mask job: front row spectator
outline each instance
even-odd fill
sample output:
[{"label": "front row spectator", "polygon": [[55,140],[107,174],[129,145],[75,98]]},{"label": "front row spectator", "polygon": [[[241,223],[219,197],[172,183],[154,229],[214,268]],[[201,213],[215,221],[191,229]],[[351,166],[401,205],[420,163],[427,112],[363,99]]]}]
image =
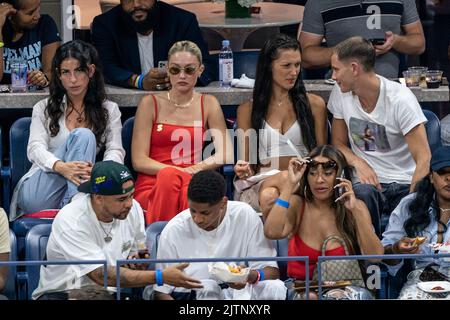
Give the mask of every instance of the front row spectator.
[{"label": "front row spectator", "polygon": [[[158,259],[202,258],[237,257],[276,257],[276,252],[271,243],[264,235],[262,222],[259,216],[249,205],[242,202],[229,201],[225,195],[226,191],[226,184],[224,179],[217,171],[206,170],[198,173],[193,176],[188,189],[189,208],[180,213],[169,222],[161,234],[157,255]],[[210,280],[211,276],[208,270],[208,263],[193,263],[185,270],[188,275],[202,280],[205,284],[205,288],[196,292],[188,291],[169,285],[155,287],[157,299],[195,299],[198,294],[205,296],[216,292],[215,298],[222,299],[286,299],[286,288],[279,278],[279,271],[276,262],[265,262],[249,262],[250,272],[246,282],[228,283],[229,288],[221,290],[218,283]],[[205,293],[207,283],[211,292]],[[168,263],[161,266],[168,267]]]},{"label": "front row spectator", "polygon": [[[317,147],[310,152],[307,158],[290,160],[288,171],[288,178],[282,188],[279,197],[270,211],[264,226],[265,235],[271,239],[281,239],[290,236],[288,251],[288,256],[309,256],[309,275],[312,276],[325,239],[331,236],[337,236],[344,240],[350,255],[362,255],[383,254],[383,247],[373,228],[369,212],[363,201],[356,199],[351,182],[351,170],[343,154],[332,146],[325,145]],[[305,263],[297,261],[288,261],[288,276],[300,280],[306,280]],[[343,245],[336,241],[331,241],[326,251],[326,255],[335,256],[346,255]],[[368,291],[361,287],[353,287],[365,297],[370,297]]]},{"label": "front row spectator", "polygon": [[414,185],[428,173],[431,155],[424,124],[427,121],[416,98],[409,88],[376,74],[374,70],[375,58],[375,49],[369,41],[359,37],[353,37],[342,42],[335,47],[331,58],[333,70],[333,78],[337,83],[332,90],[328,103],[328,108],[333,115],[332,132],[332,142],[345,156],[349,164],[356,169],[358,183],[354,185],[355,195],[365,202],[369,209],[377,234],[380,234],[379,220],[382,213],[389,215],[403,197],[414,190]]},{"label": "front row spectator", "polygon": [[[0,261],[9,261],[10,245],[10,241],[8,221],[7,216],[4,210],[0,207]],[[6,284],[7,277],[8,271],[8,266],[0,266],[0,300],[4,300],[7,298],[1,294]]]},{"label": "front row spectator", "polygon": [[90,178],[92,167],[98,153],[104,151],[103,159],[123,163],[125,152],[122,146],[121,135],[121,114],[116,103],[106,100],[106,96],[103,77],[99,65],[99,60],[95,47],[78,39],[64,44],[57,50],[52,66],[53,76],[50,86],[50,97],[37,103],[33,109],[27,153],[28,158],[33,164],[31,168],[21,179],[15,188],[11,204],[10,219],[14,220],[24,213],[32,213],[47,209],[58,209],[66,205],[77,192],[77,186]]},{"label": "front row spectator", "polygon": [[[404,198],[392,213],[386,230],[383,234],[382,242],[385,247],[385,254],[432,254],[437,251],[429,244],[443,244],[450,240],[449,222],[450,218],[450,146],[439,147],[433,154],[431,161],[431,172],[418,183],[414,193]],[[425,267],[430,264],[437,264],[439,271],[448,276],[449,264],[445,259],[422,258],[415,260],[415,269],[408,276],[408,281],[400,292],[399,299],[429,299],[437,296],[423,292],[416,286],[422,280],[421,275]],[[389,265],[390,273],[395,274],[403,265],[403,261],[397,260],[384,260]],[[414,241],[418,236],[427,238],[420,246]],[[433,280],[445,280],[444,278]]]},{"label": "front row spectator", "polygon": [[[143,214],[141,207],[133,198],[134,192],[134,183],[133,178],[128,168],[121,164],[111,161],[103,161],[95,164],[92,171],[91,179],[79,186],[78,191],[88,193],[65,206],[55,218],[47,246],[47,259],[53,261],[106,260],[108,265],[107,273],[108,285],[112,287],[116,286],[116,260],[138,257],[138,250],[145,241],[145,234]],[[95,265],[48,265],[41,267],[39,286],[33,293],[33,299],[50,299],[60,296],[60,292],[96,285],[104,285],[104,271],[103,266]],[[182,264],[159,271],[144,270],[144,266],[121,267],[120,279],[122,287],[139,287],[162,281],[171,285],[192,288],[201,288],[200,282],[187,276],[182,271],[188,264]]]}]

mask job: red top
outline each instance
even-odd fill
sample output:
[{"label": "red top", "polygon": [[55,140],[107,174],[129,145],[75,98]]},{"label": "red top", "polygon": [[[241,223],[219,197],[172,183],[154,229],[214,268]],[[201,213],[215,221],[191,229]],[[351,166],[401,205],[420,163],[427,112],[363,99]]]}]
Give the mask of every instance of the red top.
[{"label": "red top", "polygon": [[[321,256],[321,250],[317,250],[309,246],[305,243],[303,241],[297,233],[296,235],[289,240],[288,249],[288,256],[309,256],[309,274],[311,280],[312,278],[314,269],[316,266],[319,256]],[[305,263],[301,261],[288,261],[288,268],[287,273],[289,277],[294,278],[300,280],[305,280],[306,276],[305,267]],[[328,256],[341,256],[346,255],[344,247],[341,246],[334,249],[326,250],[325,255]],[[304,205],[303,204],[300,214],[300,219],[303,215],[304,209]]]},{"label": "red top", "polygon": [[[202,161],[203,141],[203,135],[205,130],[204,117],[204,95],[201,96],[201,126],[189,126],[170,124],[157,122],[158,118],[158,112],[157,101],[154,95],[152,95],[155,112],[150,142],[150,152],[149,157],[157,161],[167,165],[172,165],[180,167],[188,167],[193,165]],[[135,196],[139,196],[140,192],[148,189],[149,185],[153,185],[155,181],[155,176],[139,173],[136,182],[136,192]]]}]

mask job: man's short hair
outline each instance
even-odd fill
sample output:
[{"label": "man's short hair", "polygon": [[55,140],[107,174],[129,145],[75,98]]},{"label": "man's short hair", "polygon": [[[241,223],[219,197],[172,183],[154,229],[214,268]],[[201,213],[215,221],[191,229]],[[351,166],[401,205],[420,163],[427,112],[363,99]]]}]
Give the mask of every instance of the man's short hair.
[{"label": "man's short hair", "polygon": [[344,61],[348,61],[353,59],[358,61],[362,65],[364,70],[367,72],[374,70],[376,56],[374,47],[370,41],[359,36],[349,38],[343,41],[334,47],[333,51],[337,56],[339,60]]},{"label": "man's short hair", "polygon": [[226,183],[224,178],[217,171],[211,170],[205,170],[194,174],[189,185],[188,190],[188,199],[195,202],[202,203],[215,204],[222,200],[226,193]]}]

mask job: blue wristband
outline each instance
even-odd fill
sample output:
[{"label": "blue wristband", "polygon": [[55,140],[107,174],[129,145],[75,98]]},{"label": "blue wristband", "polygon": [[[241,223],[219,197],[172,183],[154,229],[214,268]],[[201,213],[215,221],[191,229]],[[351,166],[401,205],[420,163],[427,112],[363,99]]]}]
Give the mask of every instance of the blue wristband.
[{"label": "blue wristband", "polygon": [[143,89],[143,85],[142,84],[144,77],[144,75],[140,75],[139,78],[138,83],[138,87],[139,89]]},{"label": "blue wristband", "polygon": [[277,198],[275,202],[275,204],[281,206],[285,208],[289,208],[289,202],[281,199],[279,198]]},{"label": "blue wristband", "polygon": [[157,286],[162,286],[164,284],[163,279],[163,274],[161,269],[157,269],[156,271],[155,269],[155,277]]},{"label": "blue wristband", "polygon": [[257,269],[258,274],[259,272],[260,278],[259,276],[259,281],[264,281],[265,279],[264,273],[263,269]]}]

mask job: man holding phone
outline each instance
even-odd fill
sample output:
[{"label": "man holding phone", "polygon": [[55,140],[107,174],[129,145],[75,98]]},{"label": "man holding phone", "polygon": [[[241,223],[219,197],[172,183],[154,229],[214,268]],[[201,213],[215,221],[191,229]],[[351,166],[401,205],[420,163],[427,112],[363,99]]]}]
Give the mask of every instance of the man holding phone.
[{"label": "man holding phone", "polygon": [[104,13],[94,18],[92,29],[92,40],[104,65],[103,71],[107,82],[114,85],[149,90],[168,90],[169,82],[165,68],[167,60],[167,54],[170,48],[176,41],[189,40],[195,43],[201,49],[205,70],[199,78],[199,85],[206,85],[215,79],[215,68],[201,34],[195,15],[164,2],[153,0],[121,0],[119,5]]},{"label": "man holding phone", "polygon": [[[364,0],[322,0],[320,1],[308,1],[305,7],[303,23],[299,32],[299,39],[302,49],[302,65],[306,68],[330,67],[332,51],[334,46],[348,38],[355,36],[361,36],[367,39],[372,39],[377,56],[375,68],[376,73],[388,78],[397,78],[399,73],[400,54],[419,55],[425,50],[425,38],[414,0],[401,0],[393,2],[389,0],[368,1]],[[326,46],[321,45],[326,39]]]}]

